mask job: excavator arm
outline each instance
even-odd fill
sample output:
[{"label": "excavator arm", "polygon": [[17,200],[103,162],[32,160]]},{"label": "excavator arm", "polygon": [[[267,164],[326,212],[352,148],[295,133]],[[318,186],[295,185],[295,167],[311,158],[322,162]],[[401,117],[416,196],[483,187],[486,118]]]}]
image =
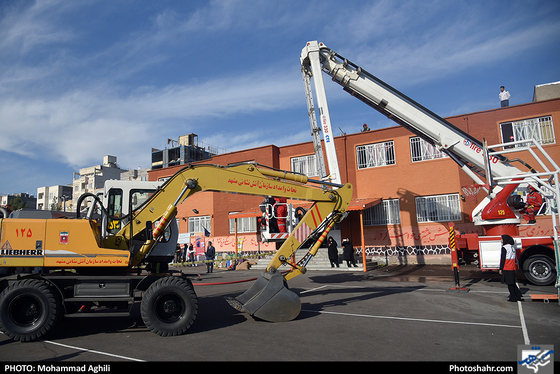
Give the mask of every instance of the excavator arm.
[{"label": "excavator arm", "polygon": [[198,192],[210,191],[234,193],[250,195],[284,197],[290,199],[313,201],[315,205],[309,210],[283,245],[269,267],[277,268],[299,248],[312,234],[317,235],[317,229],[327,229],[320,223],[327,221],[339,220],[345,212],[352,196],[352,186],[348,184],[338,189],[320,188],[311,184],[315,183],[326,186],[323,182],[310,180],[304,175],[269,169],[252,164],[244,164],[231,167],[223,167],[211,165],[188,166],[175,174],[146,202],[120,230],[116,235],[107,237],[105,247],[122,248],[134,237],[145,232],[153,223],[158,222],[142,249],[133,256],[132,265],[138,265],[156,244],[159,236],[176,212],[176,207],[187,198]]},{"label": "excavator arm", "polygon": [[[237,166],[225,167],[210,165],[188,166],[171,177],[131,218],[116,235],[107,237],[104,242],[106,246],[116,249],[126,247],[134,237],[147,233],[145,242],[136,253],[131,256],[131,266],[139,265],[156,245],[165,228],[175,215],[179,204],[193,194],[204,191],[212,191],[264,196],[284,197],[290,199],[313,201],[313,205],[306,213],[278,250],[263,274],[248,291],[234,299],[228,299],[229,303],[237,309],[264,320],[275,322],[292,320],[300,313],[301,303],[298,296],[288,289],[286,281],[298,275],[305,273],[307,264],[316,253],[333,226],[344,218],[352,196],[353,189],[351,184],[339,185],[334,189],[332,183],[311,180],[303,175],[260,167],[254,164],[242,164]],[[297,263],[293,257],[298,248],[309,248],[307,254]],[[283,264],[290,268],[284,276],[279,270]],[[153,222],[157,223],[152,230]]]}]

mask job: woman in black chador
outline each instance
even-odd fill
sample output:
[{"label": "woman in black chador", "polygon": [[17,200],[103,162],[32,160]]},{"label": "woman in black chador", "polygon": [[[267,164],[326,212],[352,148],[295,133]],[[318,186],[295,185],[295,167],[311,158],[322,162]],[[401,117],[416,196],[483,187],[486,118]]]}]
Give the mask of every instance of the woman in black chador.
[{"label": "woman in black chador", "polygon": [[355,267],[357,267],[354,257],[354,250],[353,245],[349,238],[347,238],[343,240],[343,259],[347,262],[347,266],[351,268],[350,262]]},{"label": "woman in black chador", "polygon": [[339,267],[338,256],[338,247],[337,242],[331,237],[333,236],[329,236],[327,243],[328,245],[328,255],[331,265],[331,267],[335,267],[333,266]]}]

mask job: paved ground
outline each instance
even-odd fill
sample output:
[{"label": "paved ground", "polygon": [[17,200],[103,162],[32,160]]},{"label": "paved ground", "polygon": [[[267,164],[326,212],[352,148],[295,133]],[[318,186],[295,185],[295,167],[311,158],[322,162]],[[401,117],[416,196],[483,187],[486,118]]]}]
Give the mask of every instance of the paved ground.
[{"label": "paved ground", "polygon": [[530,301],[529,293],[555,294],[554,286],[538,287],[519,281],[526,301],[518,303],[507,302],[507,287],[500,283],[498,274],[482,273],[470,265],[460,269],[461,286],[470,288],[468,293],[448,292],[454,283],[452,270],[447,266],[388,266],[365,272],[311,271],[290,281],[290,288],[301,296],[302,311],[297,319],[286,323],[270,323],[256,320],[231,308],[224,297],[239,295],[251,286],[252,282],[210,285],[203,284],[245,280],[257,277],[261,271],[219,271],[207,275],[201,268],[186,267],[182,270],[192,277],[200,301],[197,321],[185,336],[162,338],[150,332],[143,324],[137,312],[130,318],[113,318],[65,319],[57,326],[56,331],[41,341],[27,343],[15,342],[0,334],[0,361],[38,362],[43,361],[73,362],[112,361],[126,362],[145,361],[359,361],[487,362],[491,361],[516,363],[518,345],[538,345],[551,344],[560,349],[560,308],[557,302]]}]

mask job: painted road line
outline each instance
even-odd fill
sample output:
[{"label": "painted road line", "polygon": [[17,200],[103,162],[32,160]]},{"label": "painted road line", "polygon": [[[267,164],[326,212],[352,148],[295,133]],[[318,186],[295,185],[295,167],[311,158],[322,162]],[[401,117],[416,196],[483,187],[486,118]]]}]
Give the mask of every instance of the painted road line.
[{"label": "painted road line", "polygon": [[347,313],[335,312],[312,310],[302,309],[302,311],[323,314],[328,314],[348,316],[357,317],[374,318],[381,319],[389,319],[409,321],[418,322],[426,322],[435,323],[454,324],[471,325],[493,327],[516,328],[522,328],[521,326],[515,325],[498,324],[488,323],[457,321],[426,319],[387,316],[373,315],[361,314]]},{"label": "painted road line", "polygon": [[44,343],[51,344],[70,349],[101,355],[113,357],[126,360],[141,362],[145,362],[145,360],[142,360],[138,359],[110,353],[93,350],[90,349],[73,346],[46,340],[37,340]]},{"label": "painted road line", "polygon": [[[524,342],[525,345],[530,345],[530,342],[524,316],[522,305],[521,301],[517,301],[520,318],[521,325],[522,327]],[[517,282],[516,281],[516,285],[519,289],[519,286]]]}]

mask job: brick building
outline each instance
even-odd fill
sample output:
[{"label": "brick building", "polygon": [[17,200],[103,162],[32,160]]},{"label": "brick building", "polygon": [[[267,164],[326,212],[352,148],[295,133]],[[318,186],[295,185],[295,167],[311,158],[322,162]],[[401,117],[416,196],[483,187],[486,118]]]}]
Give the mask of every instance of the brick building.
[{"label": "brick building", "polygon": [[[365,249],[367,256],[391,263],[450,263],[448,243],[448,223],[453,221],[458,231],[483,233],[469,221],[470,213],[485,195],[483,190],[476,196],[468,196],[463,188],[474,183],[453,161],[401,126],[386,128],[336,137],[335,142],[342,181],[352,183],[354,187],[354,201],[365,204],[353,204],[353,210],[333,233],[339,244],[342,237],[349,237],[358,250]],[[486,139],[489,145],[532,137],[538,140],[549,155],[556,161],[560,161],[560,148],[557,143],[560,120],[560,98],[541,101],[449,117],[447,121],[479,140]],[[211,192],[204,192],[193,196],[178,207],[178,220],[181,233],[195,233],[207,229],[218,252],[233,252],[235,248],[235,236],[231,223],[235,213],[255,211],[264,198]],[[313,169],[314,150],[311,138],[309,142],[279,147],[271,145],[214,156],[203,163],[225,165],[243,162],[254,162],[279,169],[304,172],[311,177],[317,173]],[[238,231],[243,251],[270,250],[275,248],[274,243],[261,243],[258,239],[255,214],[245,215]],[[537,217],[537,225],[522,226],[521,234],[526,236],[553,235],[551,221],[547,216]],[[171,176],[184,166],[176,166],[149,171],[149,180],[157,180]],[[509,158],[530,159],[524,154],[512,154]]]}]

